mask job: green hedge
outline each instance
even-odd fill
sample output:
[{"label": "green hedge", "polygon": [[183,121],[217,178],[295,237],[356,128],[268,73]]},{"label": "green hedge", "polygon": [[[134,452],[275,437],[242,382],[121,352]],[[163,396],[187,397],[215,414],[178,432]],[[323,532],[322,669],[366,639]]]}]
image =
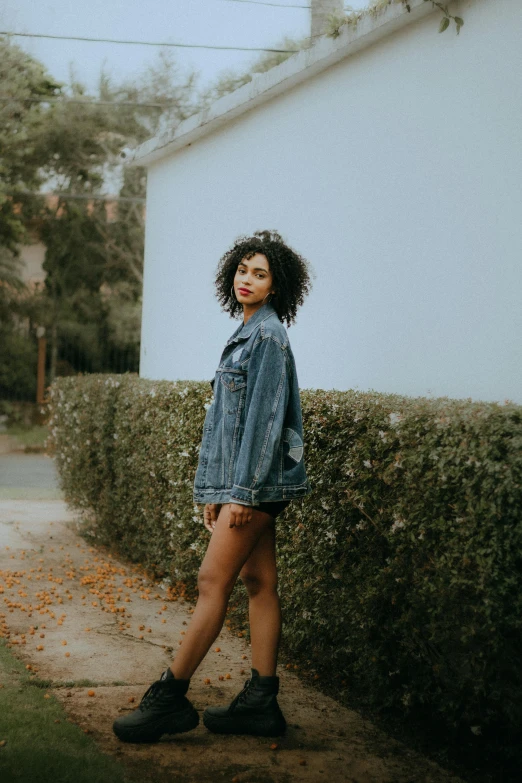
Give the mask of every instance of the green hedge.
[{"label": "green hedge", "polygon": [[[278,562],[284,621],[283,650],[317,670],[324,681],[360,695],[372,708],[393,707],[407,714],[422,707],[447,727],[481,743],[496,738],[509,746],[522,724],[521,654],[522,650],[522,407],[508,401],[502,404],[443,398],[431,399],[348,391],[302,390],[301,395],[304,419],[306,464],[313,491],[305,499],[294,501],[278,520]],[[205,411],[212,394],[207,382],[156,382],[130,375],[59,378],[51,387],[50,446],[58,467],[62,487],[69,502],[94,514],[96,535],[124,555],[175,581],[185,583],[190,595],[195,595],[197,571],[210,537],[202,523],[202,507],[192,503],[192,487]],[[245,588],[236,587],[236,606],[246,624]]]}]

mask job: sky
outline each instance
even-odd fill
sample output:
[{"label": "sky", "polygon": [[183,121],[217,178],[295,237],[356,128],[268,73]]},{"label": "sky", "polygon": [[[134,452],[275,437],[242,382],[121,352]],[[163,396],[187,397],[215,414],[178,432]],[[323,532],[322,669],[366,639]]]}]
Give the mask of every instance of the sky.
[{"label": "sky", "polygon": [[[310,9],[289,7],[295,5],[309,5],[310,0],[270,0],[287,8],[229,0],[81,0],[0,0],[0,31],[136,40],[145,41],[256,47],[274,47],[285,37],[302,38],[310,34]],[[70,81],[70,65],[74,67],[76,78],[94,94],[102,66],[116,82],[137,75],[156,60],[159,47],[15,37],[14,42],[43,63],[54,78],[66,84]],[[194,71],[198,74],[196,85],[200,90],[213,83],[223,72],[231,70],[242,74],[262,53],[168,47],[175,56],[182,73]],[[368,0],[349,0],[344,4],[354,9],[366,8]]]}]

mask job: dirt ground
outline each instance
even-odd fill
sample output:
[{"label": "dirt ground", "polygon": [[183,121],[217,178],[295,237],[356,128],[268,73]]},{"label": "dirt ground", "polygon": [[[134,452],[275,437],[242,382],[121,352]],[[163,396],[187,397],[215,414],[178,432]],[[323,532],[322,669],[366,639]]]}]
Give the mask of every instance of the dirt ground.
[{"label": "dirt ground", "polygon": [[[288,723],[287,735],[278,739],[214,735],[201,724],[190,733],[163,737],[157,744],[123,744],[112,732],[112,721],[124,711],[135,709],[146,689],[168,666],[190,620],[192,608],[164,585],[149,582],[139,569],[129,567],[89,545],[79,536],[76,515],[62,500],[0,499],[0,632],[8,636],[13,653],[31,667],[37,677],[53,681],[52,693],[61,701],[70,719],[92,735],[102,752],[113,755],[145,781],[272,783],[331,780],[343,783],[458,783],[462,780],[382,733],[366,720],[301,682],[296,675],[281,665],[279,702]],[[242,687],[250,672],[249,645],[225,627],[194,676],[187,695],[201,714],[208,704],[227,704]]]}]

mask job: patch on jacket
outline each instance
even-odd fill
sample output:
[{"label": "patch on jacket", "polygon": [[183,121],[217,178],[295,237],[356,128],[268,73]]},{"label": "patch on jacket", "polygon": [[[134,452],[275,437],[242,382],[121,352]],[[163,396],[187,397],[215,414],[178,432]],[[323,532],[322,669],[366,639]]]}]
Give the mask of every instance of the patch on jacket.
[{"label": "patch on jacket", "polygon": [[283,434],[283,441],[288,444],[288,456],[292,458],[297,464],[302,459],[304,450],[303,443],[298,433],[290,428],[285,428]]}]

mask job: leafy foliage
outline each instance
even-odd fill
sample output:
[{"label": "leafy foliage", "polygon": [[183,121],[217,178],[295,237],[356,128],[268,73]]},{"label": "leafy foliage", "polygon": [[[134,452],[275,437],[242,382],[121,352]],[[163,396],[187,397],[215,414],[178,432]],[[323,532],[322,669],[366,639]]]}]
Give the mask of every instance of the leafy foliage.
[{"label": "leafy foliage", "polygon": [[[198,103],[198,111],[210,106],[214,101],[252,81],[254,75],[264,73],[288,59],[294,52],[267,52],[262,54],[247,71],[240,73],[231,69],[222,73],[215,82],[199,94]],[[286,49],[298,51],[310,47],[312,41],[308,37],[297,39],[286,37],[278,43],[276,48]]]},{"label": "leafy foliage", "polygon": [[43,66],[6,38],[0,38],[0,82],[2,86],[2,95],[10,99],[0,102],[0,245],[17,254],[19,244],[25,237],[24,208],[28,208],[32,200],[24,191],[36,189],[42,180],[40,168],[46,162],[39,144],[39,139],[46,117],[46,111],[41,104],[28,102],[28,98],[54,96],[60,87],[46,72]]},{"label": "leafy foliage", "polygon": [[36,399],[36,376],[34,370],[37,360],[37,350],[34,341],[26,336],[15,332],[0,329],[0,342],[2,349],[0,356],[0,400],[4,397],[9,398],[14,395],[22,399]]},{"label": "leafy foliage", "polygon": [[[347,26],[355,30],[359,22],[366,17],[371,16],[375,18],[387,9],[388,5],[400,4],[405,8],[408,13],[411,12],[411,0],[370,0],[369,5],[362,9],[354,10],[348,7],[345,13],[340,16],[336,14],[331,14],[328,19],[328,25],[326,30],[326,34],[334,38],[339,37],[342,27]],[[437,7],[442,12],[443,16],[440,22],[438,32],[440,33],[445,31],[453,20],[455,24],[457,34],[459,34],[461,28],[464,24],[464,20],[460,17],[453,15],[449,12],[448,5],[437,0],[424,0],[424,2],[431,2],[433,7]]]},{"label": "leafy foliage", "polygon": [[[506,401],[504,405],[466,400],[412,398],[374,393],[302,390],[301,394],[305,431],[305,458],[313,492],[304,499],[293,501],[278,521],[279,583],[285,621],[283,641],[286,650],[319,673],[342,693],[347,687],[375,708],[393,707],[406,715],[422,709],[468,741],[501,746],[516,757],[520,749],[516,734],[522,718],[522,692],[519,662],[522,645],[522,407]],[[67,501],[88,513],[97,540],[115,545],[122,554],[153,569],[157,575],[184,582],[194,595],[198,569],[209,539],[202,522],[202,508],[192,504],[192,489],[205,411],[211,393],[208,383],[153,381],[122,375],[59,380],[51,387],[50,441]],[[239,584],[234,593],[238,616],[246,623],[246,595]]]}]

